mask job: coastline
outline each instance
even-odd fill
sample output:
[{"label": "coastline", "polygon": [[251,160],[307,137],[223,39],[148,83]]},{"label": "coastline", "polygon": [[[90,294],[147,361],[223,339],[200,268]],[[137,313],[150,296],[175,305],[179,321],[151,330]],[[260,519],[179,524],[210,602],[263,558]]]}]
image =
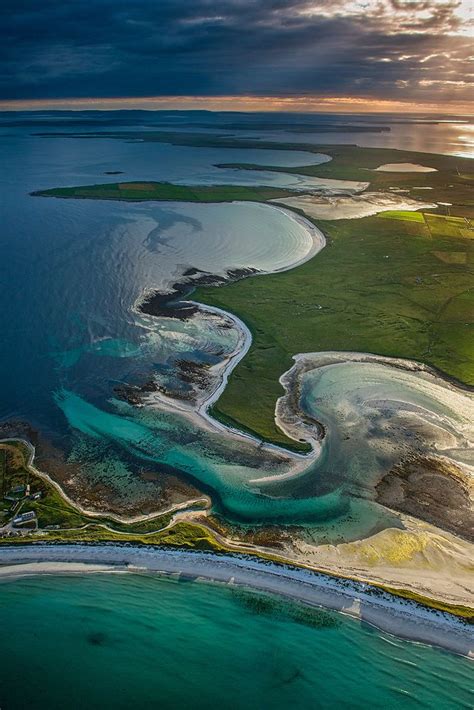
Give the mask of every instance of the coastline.
[{"label": "coastline", "polygon": [[474,660],[474,627],[453,615],[431,609],[413,601],[399,598],[368,584],[334,577],[305,569],[226,554],[218,555],[206,552],[177,551],[128,545],[51,545],[37,544],[29,547],[3,547],[0,553],[0,581],[32,575],[102,573],[108,572],[137,573],[155,573],[169,575],[181,575],[201,581],[248,587],[268,593],[276,594],[314,606],[320,606],[337,611],[374,626],[382,631],[407,640],[437,646]]},{"label": "coastline", "polygon": [[[472,617],[473,604],[470,581],[472,573],[472,549],[467,542],[418,519],[402,513],[403,529],[388,527],[374,535],[351,542],[313,546],[297,538],[280,548],[236,539],[206,521],[210,509],[193,511],[184,507],[175,512],[169,520],[160,521],[160,527],[152,532],[121,531],[122,537],[104,535],[97,537],[69,536],[50,539],[46,532],[14,543],[6,541],[0,547],[0,567],[2,563],[2,551],[14,547],[36,549],[41,546],[51,550],[54,546],[67,545],[71,546],[92,545],[145,546],[152,551],[167,549],[200,551],[204,549],[217,550],[219,554],[242,555],[244,560],[256,559],[306,570],[341,580],[345,580],[383,590],[398,597],[417,600],[428,607],[465,618]],[[159,534],[182,524],[196,525],[198,539],[203,529],[214,541],[217,547],[209,546],[203,547],[194,542],[181,545],[174,540],[159,539]],[[106,523],[100,523],[105,531],[116,532]],[[81,531],[95,523],[91,521],[77,530]]]},{"label": "coastline", "polygon": [[[239,341],[233,353],[225,360],[217,377],[209,393],[205,393],[196,406],[191,407],[177,400],[173,400],[166,398],[164,402],[165,406],[179,409],[182,413],[191,418],[199,418],[202,426],[204,420],[208,427],[220,430],[227,435],[235,437],[250,439],[257,442],[261,442],[257,437],[234,428],[222,423],[215,419],[209,410],[212,405],[218,398],[227,385],[228,378],[235,367],[247,353],[252,341],[252,336],[250,331],[240,319],[235,316],[229,311],[200,304],[195,304],[204,312],[222,313],[227,318],[233,321],[239,332]],[[305,223],[312,227],[313,234],[319,234],[322,240],[318,245],[313,243],[313,249],[309,250],[305,257],[286,267],[268,272],[262,271],[252,275],[263,275],[266,273],[274,273],[292,269],[300,263],[310,260],[316,254],[324,247],[325,243],[324,235],[307,220],[303,217],[289,210],[280,207],[272,206],[276,209],[289,213],[296,221]],[[295,461],[299,459],[301,463],[316,455],[315,444],[317,447],[317,439],[314,435],[313,430],[313,436],[308,438],[305,431],[305,438],[313,444],[313,450],[306,454],[300,454],[294,453],[284,447],[269,443],[263,444],[284,455],[291,456]],[[386,360],[390,360],[380,356],[362,353],[350,353],[338,352],[337,354],[344,361],[353,357],[373,358],[377,361]],[[306,357],[326,355],[328,353],[300,353],[294,357],[296,363]],[[278,411],[276,414],[278,423],[283,431],[293,439],[298,438],[288,430],[288,426],[284,427],[284,422],[278,418]],[[293,398],[297,396],[297,389],[291,388],[287,388],[287,395]],[[413,361],[399,361],[403,364],[400,369],[412,369],[406,365],[413,366]],[[298,415],[298,413],[295,409],[296,418],[294,423],[301,428],[304,423]],[[217,581],[224,581],[215,579],[215,573],[213,572],[208,575],[202,575],[207,579]],[[294,366],[289,370],[283,374],[282,379],[291,375]],[[362,618],[370,623],[377,623],[368,618],[364,609],[365,616]],[[427,366],[420,368],[418,363],[414,363],[419,366],[415,369],[426,371]],[[426,642],[432,642],[441,645],[438,640],[430,641]],[[144,568],[154,572],[154,568],[149,568],[145,566]],[[294,469],[289,475],[294,476],[296,471]],[[393,365],[393,362],[385,362],[382,364],[389,364]],[[115,565],[114,569],[118,570],[116,563],[110,563]],[[280,588],[277,593],[284,593]],[[154,517],[155,514],[151,514],[147,517]],[[344,575],[342,574],[340,579],[344,580]],[[359,582],[363,586],[366,582]],[[294,468],[298,469],[296,463]],[[157,396],[157,400],[162,399]],[[314,425],[314,421],[310,424]]]},{"label": "coastline", "polygon": [[194,504],[199,503],[203,503],[207,509],[209,506],[209,498],[205,495],[179,503],[172,505],[167,508],[140,515],[130,516],[123,516],[107,511],[99,511],[86,508],[69,496],[59,483],[58,483],[47,473],[38,469],[34,463],[35,455],[35,446],[29,441],[21,437],[8,437],[6,438],[0,438],[0,443],[19,442],[25,446],[28,450],[29,456],[27,464],[29,469],[37,476],[52,486],[55,490],[67,503],[75,508],[83,515],[90,518],[92,523],[96,519],[103,519],[104,517],[119,523],[132,524],[146,522],[163,516],[167,514],[180,512],[187,509]]},{"label": "coastline", "polygon": [[[278,402],[276,414],[277,421],[280,427],[287,435],[296,440],[301,439],[301,433],[312,446],[310,453],[296,453],[275,444],[266,443],[262,445],[292,459],[294,464],[290,473],[281,475],[280,480],[292,478],[310,462],[319,455],[320,445],[314,430],[315,422],[311,420],[309,429],[304,431],[306,422],[302,418],[296,402],[299,390],[297,382],[290,381],[301,363],[306,359],[326,357],[335,357],[344,362],[352,359],[373,361],[411,371],[430,372],[430,368],[419,363],[395,359],[364,353],[332,352],[328,353],[300,353],[294,357],[295,365],[283,374],[281,381],[287,393]],[[243,322],[232,313],[219,308],[196,304],[205,311],[221,313],[234,322],[239,332],[239,341],[234,351],[227,359],[210,391],[206,392],[196,406],[190,406],[179,400],[172,400],[159,394],[150,397],[150,405],[155,400],[193,420],[199,420],[200,424],[234,438],[251,440],[260,443],[257,437],[222,423],[214,418],[210,409],[225,388],[231,372],[246,354],[252,342],[251,332]],[[273,209],[279,209],[290,214],[297,221],[311,226],[313,234],[313,249],[309,250],[303,260],[309,260],[325,246],[324,236],[320,230],[303,217],[291,211],[273,206]],[[186,504],[170,509],[132,518],[115,517],[119,522],[136,522],[151,519],[166,512],[177,512],[189,506],[189,500]],[[39,473],[62,493],[61,488],[46,474]],[[282,406],[285,399],[287,403],[291,400],[292,405],[283,416]],[[307,565],[322,568],[319,560],[310,560]],[[100,517],[103,513],[91,513],[82,510],[92,518]],[[266,482],[265,478],[252,480],[252,484]],[[337,574],[337,566],[332,565],[334,570],[328,569],[329,574],[333,571]],[[298,262],[282,270],[291,270]],[[357,572],[360,579],[362,569],[358,568]],[[383,584],[384,578],[379,578],[378,583]],[[344,570],[342,570],[340,577],[344,579]],[[259,272],[252,275],[261,275],[266,272]],[[285,379],[289,378],[289,383],[286,387]],[[364,576],[370,580],[365,569]],[[271,480],[277,480],[274,475]]]},{"label": "coastline", "polygon": [[[143,398],[143,403],[149,406],[158,403],[166,409],[178,412],[192,421],[212,431],[218,431],[234,438],[253,441],[263,448],[307,463],[318,456],[320,450],[317,437],[312,436],[308,441],[311,448],[306,452],[299,452],[271,442],[262,440],[257,436],[221,422],[210,413],[210,409],[217,401],[226,387],[230,376],[240,361],[244,358],[252,344],[252,334],[247,325],[236,315],[217,307],[204,304],[187,298],[186,303],[196,307],[204,315],[206,312],[222,316],[232,321],[239,335],[237,346],[227,358],[215,368],[220,371],[211,389],[195,403],[190,405],[183,401],[170,397],[159,392],[155,392]],[[288,265],[274,270],[258,270],[252,277],[280,273],[291,270],[310,260],[320,252],[327,244],[325,235],[313,222],[290,208],[271,203],[272,208],[284,214],[306,229],[312,240],[312,246],[304,256]],[[140,314],[139,305],[147,295],[146,291],[132,307],[132,312]],[[285,434],[298,443],[298,439],[281,427]]]}]

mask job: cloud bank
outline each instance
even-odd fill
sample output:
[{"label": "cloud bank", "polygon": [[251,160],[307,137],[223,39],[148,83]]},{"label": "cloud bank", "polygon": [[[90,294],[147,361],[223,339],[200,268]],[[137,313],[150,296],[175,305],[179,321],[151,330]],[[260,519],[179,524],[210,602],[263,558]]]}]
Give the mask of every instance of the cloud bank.
[{"label": "cloud bank", "polygon": [[470,0],[255,0],[118,0],[19,1],[3,0],[0,51],[0,100],[51,99],[75,97],[214,96],[337,96],[370,97],[391,100],[463,102],[472,97],[472,40],[468,35],[472,22]]}]

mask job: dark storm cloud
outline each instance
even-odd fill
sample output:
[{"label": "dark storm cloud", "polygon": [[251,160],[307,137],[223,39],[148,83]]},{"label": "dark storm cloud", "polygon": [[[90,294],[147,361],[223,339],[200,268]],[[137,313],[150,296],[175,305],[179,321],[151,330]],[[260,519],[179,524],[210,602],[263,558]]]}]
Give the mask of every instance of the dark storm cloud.
[{"label": "dark storm cloud", "polygon": [[452,35],[460,28],[456,0],[436,4],[427,0],[382,0],[364,5],[340,0],[220,0],[116,0],[20,1],[4,0],[2,7],[0,99],[113,96],[271,94],[369,95],[396,98],[402,95],[429,96],[442,84],[447,91],[465,93],[468,74],[466,59],[471,50],[467,38]]}]

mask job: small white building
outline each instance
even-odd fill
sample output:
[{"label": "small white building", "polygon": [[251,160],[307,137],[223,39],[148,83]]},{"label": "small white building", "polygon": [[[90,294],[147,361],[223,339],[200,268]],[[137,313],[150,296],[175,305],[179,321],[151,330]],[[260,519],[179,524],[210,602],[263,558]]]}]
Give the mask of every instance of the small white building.
[{"label": "small white building", "polygon": [[29,512],[22,513],[18,515],[14,518],[12,522],[14,526],[18,526],[28,522],[37,521],[36,511],[27,511]]}]

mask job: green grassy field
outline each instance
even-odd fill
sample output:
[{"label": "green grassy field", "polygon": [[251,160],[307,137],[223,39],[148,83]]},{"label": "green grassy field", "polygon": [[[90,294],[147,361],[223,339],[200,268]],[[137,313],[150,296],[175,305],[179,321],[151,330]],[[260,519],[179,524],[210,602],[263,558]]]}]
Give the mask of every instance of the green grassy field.
[{"label": "green grassy field", "polygon": [[105,529],[97,525],[92,525],[87,528],[82,528],[63,530],[53,530],[41,533],[40,537],[33,533],[26,537],[6,538],[0,538],[0,544],[10,545],[15,544],[23,545],[33,542],[63,543],[76,542],[92,543],[109,542],[164,546],[182,549],[193,549],[220,552],[228,550],[218,542],[207,529],[199,525],[182,522],[178,522],[172,527],[166,530],[147,534],[140,534],[136,533],[130,534]]},{"label": "green grassy field", "polygon": [[[453,221],[439,216],[411,219],[397,212],[394,218],[380,217],[317,223],[328,237],[328,245],[314,259],[291,271],[247,279],[218,288],[201,288],[192,295],[194,299],[233,312],[245,321],[253,333],[253,342],[249,352],[233,373],[227,387],[215,407],[216,415],[250,429],[267,439],[286,444],[287,440],[274,423],[275,401],[284,392],[278,381],[282,373],[292,365],[292,357],[295,353],[330,350],[367,352],[418,360],[434,366],[465,384],[474,385],[474,232],[465,220],[455,221],[457,232],[453,235]],[[464,255],[464,263],[450,263],[452,253]],[[247,394],[253,392],[250,407]]]},{"label": "green grassy field", "polygon": [[140,201],[179,201],[213,203],[219,202],[242,201],[264,201],[293,195],[292,191],[268,187],[251,187],[235,185],[209,186],[184,186],[161,182],[125,182],[123,183],[101,184],[96,185],[58,188],[35,192],[34,196],[56,197],[63,198],[113,200]]},{"label": "green grassy field", "polygon": [[379,217],[387,219],[396,219],[404,221],[409,221],[422,223],[426,222],[423,213],[397,210],[388,210],[390,211],[383,212],[378,215]]}]

